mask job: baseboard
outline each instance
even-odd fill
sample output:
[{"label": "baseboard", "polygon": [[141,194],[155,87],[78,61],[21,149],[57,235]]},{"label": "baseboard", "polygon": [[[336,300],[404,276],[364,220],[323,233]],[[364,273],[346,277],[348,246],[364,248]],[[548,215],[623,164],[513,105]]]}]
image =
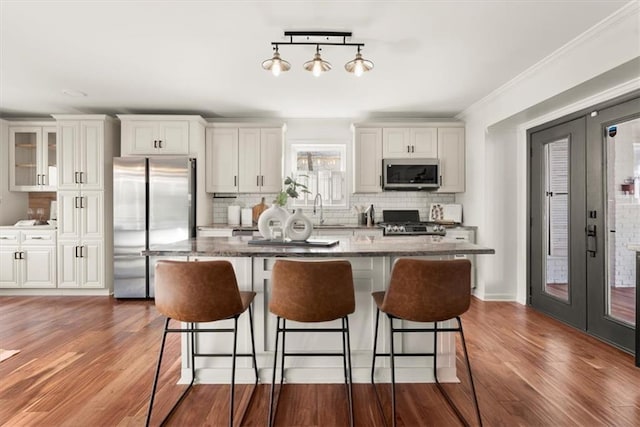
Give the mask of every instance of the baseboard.
[{"label": "baseboard", "polygon": [[27,289],[12,288],[8,289],[0,289],[0,296],[108,296],[112,293],[110,289],[72,289],[74,288],[66,289],[62,288],[48,289]]}]

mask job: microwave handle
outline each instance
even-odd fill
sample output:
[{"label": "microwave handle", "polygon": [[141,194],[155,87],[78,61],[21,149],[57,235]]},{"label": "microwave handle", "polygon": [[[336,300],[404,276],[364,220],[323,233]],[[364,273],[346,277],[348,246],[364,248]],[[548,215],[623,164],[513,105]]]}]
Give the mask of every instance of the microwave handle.
[{"label": "microwave handle", "polygon": [[441,188],[442,184],[442,176],[440,173],[439,178],[439,185]]}]

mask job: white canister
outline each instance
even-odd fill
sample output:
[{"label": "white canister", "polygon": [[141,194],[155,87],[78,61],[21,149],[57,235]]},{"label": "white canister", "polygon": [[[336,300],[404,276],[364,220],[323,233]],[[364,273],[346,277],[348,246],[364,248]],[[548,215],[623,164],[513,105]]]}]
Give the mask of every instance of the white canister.
[{"label": "white canister", "polygon": [[234,205],[230,205],[232,206],[228,206],[228,214],[227,221],[228,225],[240,225],[240,210],[241,212],[240,206]]},{"label": "white canister", "polygon": [[241,211],[241,225],[249,227],[252,226],[252,209],[250,208],[243,208]]}]

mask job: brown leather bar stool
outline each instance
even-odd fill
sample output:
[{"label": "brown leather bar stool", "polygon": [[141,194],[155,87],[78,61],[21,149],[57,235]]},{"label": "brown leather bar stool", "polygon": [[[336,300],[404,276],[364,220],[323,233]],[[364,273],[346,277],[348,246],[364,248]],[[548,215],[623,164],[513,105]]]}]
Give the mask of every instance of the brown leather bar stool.
[{"label": "brown leather bar stool", "polygon": [[[396,425],[395,356],[430,356],[434,358],[434,373],[436,384],[448,403],[465,426],[469,424],[442,386],[437,376],[437,340],[438,332],[460,332],[476,414],[478,422],[482,427],[482,420],[479,408],[460,316],[469,309],[470,301],[470,282],[471,264],[469,260],[451,260],[439,261],[408,259],[398,259],[393,266],[389,287],[386,292],[375,292],[371,294],[377,306],[371,379],[381,412],[382,406],[374,380],[376,356],[389,356],[391,365],[392,411],[393,426]],[[394,353],[394,334],[403,332],[433,332],[433,353]],[[377,336],[380,311],[384,312],[389,318],[390,332],[390,353],[377,353]],[[434,323],[432,328],[394,328],[393,319]],[[458,327],[438,327],[438,323],[456,318]]]},{"label": "brown leather bar stool", "polygon": [[[273,403],[278,355],[278,336],[282,334],[280,389],[282,390],[285,356],[339,356],[343,357],[344,376],[349,410],[350,426],[354,426],[351,359],[348,315],[355,311],[355,296],[351,264],[347,261],[309,261],[277,260],[273,268],[272,277],[272,291],[269,310],[277,316],[275,347],[268,422],[270,427],[274,424],[277,411],[277,401],[275,408]],[[288,332],[314,333],[319,332],[342,332],[343,353],[311,352],[286,352],[285,339]],[[289,328],[285,325],[287,320],[299,322],[325,322],[340,319],[343,325],[339,328]]]},{"label": "brown leather bar stool", "polygon": [[[233,426],[236,357],[252,357],[255,381],[252,397],[258,383],[258,374],[256,361],[251,304],[255,296],[255,292],[239,291],[233,266],[227,261],[185,262],[177,261],[157,261],[155,269],[155,304],[159,312],[166,316],[162,341],[147,414],[146,425],[150,422],[167,333],[190,333],[190,349],[191,381],[160,425],[164,424],[184,398],[194,383],[195,375],[195,357],[232,357],[229,418],[229,425]],[[233,346],[232,353],[196,353],[196,333],[222,332],[233,333]],[[249,321],[251,336],[252,353],[244,354],[236,354],[238,317],[248,309],[249,313]],[[233,318],[234,328],[198,328],[196,323],[211,322]],[[168,327],[171,320],[187,323],[189,327],[173,329]]]}]

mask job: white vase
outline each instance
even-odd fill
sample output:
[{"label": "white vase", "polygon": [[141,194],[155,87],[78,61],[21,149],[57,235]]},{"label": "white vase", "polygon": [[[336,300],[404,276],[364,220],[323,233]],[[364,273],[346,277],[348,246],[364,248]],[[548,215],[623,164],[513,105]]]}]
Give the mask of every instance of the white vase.
[{"label": "white vase", "polygon": [[274,238],[276,233],[279,231],[280,236],[284,236],[285,223],[286,223],[288,216],[287,211],[283,208],[276,204],[272,204],[272,206],[264,211],[258,219],[258,229],[263,238],[270,240]]},{"label": "white vase", "polygon": [[289,216],[285,224],[285,235],[293,241],[304,241],[308,239],[312,233],[313,227],[311,220],[303,214],[302,209],[296,209],[293,215]]}]

